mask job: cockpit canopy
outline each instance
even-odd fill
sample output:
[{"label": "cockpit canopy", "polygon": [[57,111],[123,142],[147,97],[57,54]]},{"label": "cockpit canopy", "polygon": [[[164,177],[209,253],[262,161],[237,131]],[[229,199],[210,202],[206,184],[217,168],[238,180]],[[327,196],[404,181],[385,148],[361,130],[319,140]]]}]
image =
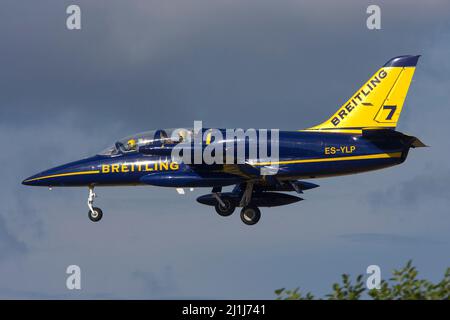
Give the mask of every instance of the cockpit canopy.
[{"label": "cockpit canopy", "polygon": [[150,145],[155,146],[160,146],[177,144],[183,142],[190,142],[193,138],[193,129],[178,128],[176,129],[161,129],[144,132],[129,136],[119,140],[112,146],[99,153],[100,155],[111,156],[127,153],[138,152],[141,147]]}]

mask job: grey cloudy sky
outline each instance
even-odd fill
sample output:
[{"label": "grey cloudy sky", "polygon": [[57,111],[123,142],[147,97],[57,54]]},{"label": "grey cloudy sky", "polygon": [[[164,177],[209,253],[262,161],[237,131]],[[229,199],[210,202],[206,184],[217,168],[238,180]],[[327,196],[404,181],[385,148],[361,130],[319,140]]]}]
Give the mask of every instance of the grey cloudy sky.
[{"label": "grey cloudy sky", "polygon": [[[343,272],[362,274],[369,264],[379,264],[384,275],[412,258],[424,276],[437,281],[449,265],[450,227],[449,101],[450,97],[450,2],[433,0],[425,6],[419,1],[377,1],[382,10],[382,30],[369,31],[365,26],[369,1],[302,1],[298,0],[264,1],[249,0],[69,1],[8,1],[3,1],[0,16],[0,135],[3,140],[0,160],[0,298],[272,298],[274,288],[298,286],[322,294]],[[252,228],[243,225],[237,215],[225,219],[195,202],[195,197],[209,191],[199,189],[180,197],[174,190],[149,187],[99,189],[96,203],[106,212],[101,224],[88,221],[85,188],[47,190],[19,185],[23,178],[47,168],[93,154],[124,135],[160,127],[192,126],[193,120],[203,120],[206,126],[300,129],[320,122],[331,114],[378,68],[391,57],[403,54],[422,54],[398,129],[418,136],[432,148],[413,150],[405,164],[379,172],[316,181],[322,186],[305,194],[306,201],[289,206],[264,210],[260,223]],[[72,292],[65,289],[66,266],[76,264],[82,268],[82,291]],[[66,7],[75,2],[82,10],[82,31],[68,31],[65,27]]]}]

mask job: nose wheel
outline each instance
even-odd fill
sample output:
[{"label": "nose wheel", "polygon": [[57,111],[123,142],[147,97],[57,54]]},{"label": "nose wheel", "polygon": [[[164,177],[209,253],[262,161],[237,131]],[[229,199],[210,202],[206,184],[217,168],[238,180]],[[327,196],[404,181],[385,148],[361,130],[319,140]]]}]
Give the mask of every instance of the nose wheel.
[{"label": "nose wheel", "polygon": [[102,211],[101,209],[97,207],[93,207],[93,210],[88,212],[89,219],[94,222],[97,222],[101,220],[103,215]]},{"label": "nose wheel", "polygon": [[89,191],[88,202],[87,202],[89,209],[88,216],[91,221],[96,222],[100,221],[102,219],[103,213],[101,209],[97,207],[93,207],[94,200],[96,196],[96,194],[94,192],[94,188],[93,186],[89,186]]}]

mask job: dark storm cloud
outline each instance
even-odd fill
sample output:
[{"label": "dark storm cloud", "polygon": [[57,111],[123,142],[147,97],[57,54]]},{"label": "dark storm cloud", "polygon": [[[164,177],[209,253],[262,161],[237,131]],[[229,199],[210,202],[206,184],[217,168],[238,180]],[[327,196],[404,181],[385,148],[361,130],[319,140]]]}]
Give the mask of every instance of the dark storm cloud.
[{"label": "dark storm cloud", "polygon": [[[65,8],[74,1],[4,1],[0,13],[0,134],[2,138],[0,198],[0,259],[0,286],[0,294],[5,297],[74,297],[64,288],[65,266],[78,262],[86,276],[77,298],[177,297],[272,298],[273,289],[300,277],[312,289],[328,286],[326,275],[337,277],[335,266],[350,266],[350,262],[373,261],[372,251],[385,263],[407,255],[433,267],[447,262],[449,220],[445,215],[429,215],[430,209],[448,207],[448,141],[450,50],[450,3],[446,1],[419,2],[405,1],[381,1],[382,31],[370,31],[365,27],[366,9],[370,1],[211,1],[207,0],[133,1],[75,1],[82,9],[82,31],[68,31],[65,27]],[[98,202],[105,210],[105,222],[98,226],[87,222],[86,190],[74,189],[45,190],[21,187],[20,180],[40,170],[93,154],[122,136],[148,129],[191,125],[193,120],[204,120],[209,126],[299,129],[324,120],[374,72],[390,58],[402,54],[423,54],[399,124],[432,146],[426,150],[412,150],[410,158],[402,167],[364,175],[320,182],[321,188],[305,195],[309,199],[300,205],[269,210],[255,230],[244,228],[236,216],[221,221],[210,210],[195,203],[195,199],[202,191],[180,197],[172,190],[153,188],[107,188],[99,190]],[[347,242],[361,242],[365,247],[357,254],[333,243],[340,235]],[[395,220],[399,215],[408,217],[408,222]],[[368,215],[374,209],[388,214]],[[400,253],[392,243],[404,244]],[[439,245],[426,239],[443,239]],[[409,246],[423,240],[423,246]],[[256,270],[249,274],[241,270]]]},{"label": "dark storm cloud", "polygon": [[[30,111],[41,120],[51,121],[56,114],[70,110],[74,112],[81,127],[88,128],[100,121],[132,122],[138,128],[190,125],[194,119],[206,120],[212,125],[241,126],[272,126],[296,129],[320,120],[329,114],[373,72],[389,58],[399,53],[398,38],[402,39],[402,53],[416,53],[422,50],[429,34],[442,27],[446,22],[444,13],[449,4],[442,2],[438,7],[395,4],[383,11],[383,26],[390,34],[365,30],[365,3],[349,1],[336,4],[322,2],[315,4],[288,0],[275,5],[273,1],[218,1],[138,1],[131,2],[114,1],[78,1],[82,9],[82,30],[71,32],[65,29],[65,8],[69,1],[47,1],[36,7],[26,2],[10,2],[0,20],[3,44],[4,63],[0,85],[5,89],[0,98],[2,121],[18,116],[28,118]],[[366,49],[361,52],[362,43]]]}]

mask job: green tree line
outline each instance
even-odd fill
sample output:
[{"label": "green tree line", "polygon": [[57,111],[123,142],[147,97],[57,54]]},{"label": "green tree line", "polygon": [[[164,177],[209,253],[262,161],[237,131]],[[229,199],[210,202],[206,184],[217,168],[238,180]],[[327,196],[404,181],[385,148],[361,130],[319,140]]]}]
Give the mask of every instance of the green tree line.
[{"label": "green tree line", "polygon": [[315,299],[346,300],[371,299],[376,300],[450,300],[450,266],[446,271],[442,280],[436,283],[430,281],[425,279],[418,279],[418,270],[412,265],[412,261],[408,261],[405,267],[392,271],[392,277],[388,280],[381,280],[380,289],[367,289],[365,284],[363,275],[358,275],[353,284],[348,274],[342,274],[341,283],[333,283],[331,293],[327,294],[323,297],[317,297],[310,292],[303,292],[298,288],[290,290],[283,288],[274,291],[278,300],[311,300]]}]

